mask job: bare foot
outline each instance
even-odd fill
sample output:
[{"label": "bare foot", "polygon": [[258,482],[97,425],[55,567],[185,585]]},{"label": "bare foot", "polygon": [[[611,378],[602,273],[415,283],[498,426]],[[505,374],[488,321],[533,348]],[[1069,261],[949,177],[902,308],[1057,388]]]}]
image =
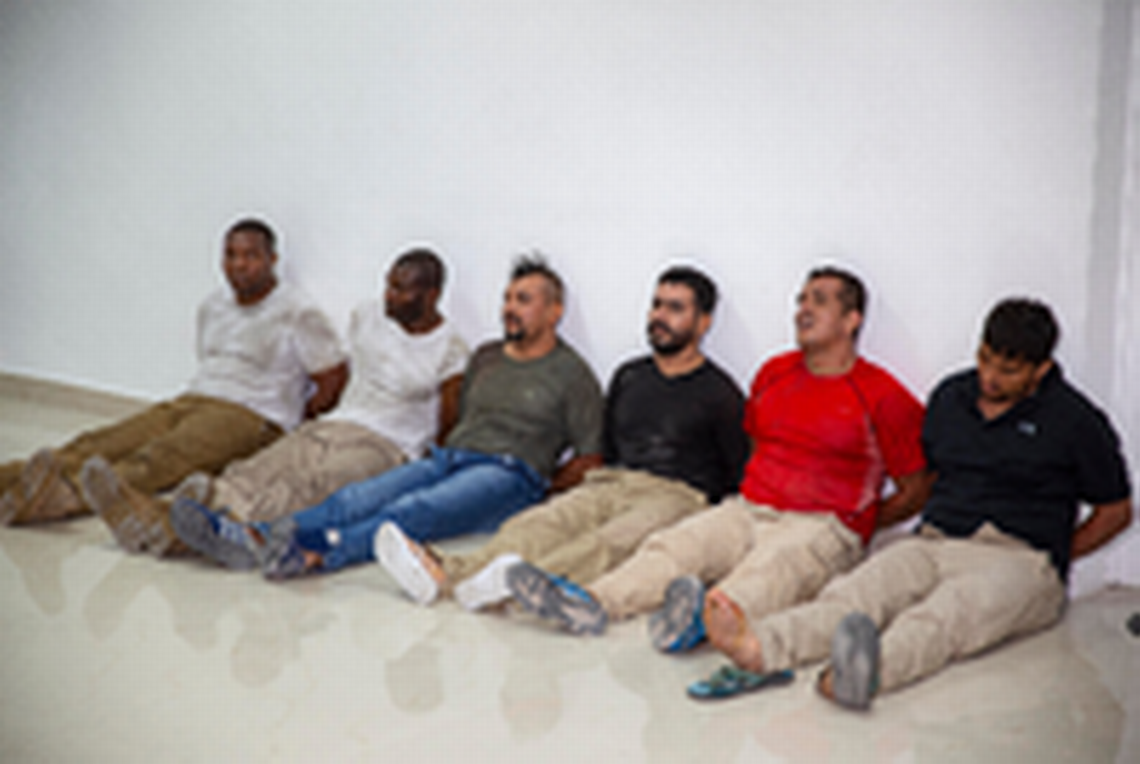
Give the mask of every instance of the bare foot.
[{"label": "bare foot", "polygon": [[827,699],[834,701],[833,675],[830,668],[825,668],[819,675],[816,684],[816,688],[820,695]]},{"label": "bare foot", "polygon": [[741,608],[720,589],[712,589],[706,594],[704,608],[702,616],[709,641],[714,647],[724,653],[738,667],[745,670],[760,673],[764,671],[763,660],[759,641],[751,629]]},{"label": "bare foot", "polygon": [[447,585],[448,581],[447,576],[442,567],[438,558],[426,547],[410,539],[405,537],[406,544],[409,550],[417,559],[431,578],[439,585],[442,590]]}]

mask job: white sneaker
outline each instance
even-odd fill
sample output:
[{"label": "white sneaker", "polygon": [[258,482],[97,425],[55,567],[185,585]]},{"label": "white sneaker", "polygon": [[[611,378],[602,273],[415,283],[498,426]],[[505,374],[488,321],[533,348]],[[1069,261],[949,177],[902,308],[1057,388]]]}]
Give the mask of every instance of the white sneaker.
[{"label": "white sneaker", "polygon": [[470,611],[476,611],[502,602],[512,597],[506,581],[506,571],[523,559],[516,553],[506,553],[497,557],[476,573],[454,587],[454,596],[457,602]]},{"label": "white sneaker", "polygon": [[411,547],[412,542],[393,522],[386,522],[379,528],[374,539],[374,553],[377,560],[394,579],[412,600],[421,605],[429,605],[439,597],[439,584]]}]

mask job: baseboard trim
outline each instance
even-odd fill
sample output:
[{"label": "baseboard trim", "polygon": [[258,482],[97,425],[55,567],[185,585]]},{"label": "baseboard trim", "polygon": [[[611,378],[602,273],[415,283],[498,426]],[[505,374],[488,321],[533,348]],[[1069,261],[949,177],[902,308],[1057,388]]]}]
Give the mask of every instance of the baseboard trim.
[{"label": "baseboard trim", "polygon": [[150,403],[145,400],[52,380],[4,372],[0,372],[0,396],[30,403],[66,408],[109,418],[121,418],[137,412]]}]

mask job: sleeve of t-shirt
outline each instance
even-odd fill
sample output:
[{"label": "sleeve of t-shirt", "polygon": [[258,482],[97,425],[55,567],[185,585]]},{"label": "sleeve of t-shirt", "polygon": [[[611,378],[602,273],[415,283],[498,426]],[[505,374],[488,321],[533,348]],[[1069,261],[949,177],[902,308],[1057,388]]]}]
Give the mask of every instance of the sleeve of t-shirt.
[{"label": "sleeve of t-shirt", "polygon": [[569,441],[576,456],[602,454],[603,442],[604,401],[600,385],[595,376],[584,361],[579,361],[568,390],[568,402],[567,425]]},{"label": "sleeve of t-shirt", "polygon": [[293,343],[303,367],[310,374],[323,372],[343,362],[346,358],[339,338],[327,316],[317,306],[307,305],[300,309],[295,319]]},{"label": "sleeve of t-shirt", "polygon": [[1106,416],[1090,406],[1086,415],[1079,420],[1076,436],[1072,440],[1074,460],[1077,466],[1077,475],[1080,499],[1094,505],[1106,504],[1128,498],[1131,494],[1128,470],[1120,451],[1119,438]]},{"label": "sleeve of t-shirt", "polygon": [[445,351],[440,365],[439,378],[440,383],[464,372],[470,355],[469,347],[460,335],[453,331],[449,337]]},{"label": "sleeve of t-shirt", "polygon": [[924,409],[921,403],[897,382],[891,381],[884,385],[873,408],[873,418],[876,439],[882,452],[887,473],[894,478],[906,476],[924,469],[926,465],[921,443]]}]

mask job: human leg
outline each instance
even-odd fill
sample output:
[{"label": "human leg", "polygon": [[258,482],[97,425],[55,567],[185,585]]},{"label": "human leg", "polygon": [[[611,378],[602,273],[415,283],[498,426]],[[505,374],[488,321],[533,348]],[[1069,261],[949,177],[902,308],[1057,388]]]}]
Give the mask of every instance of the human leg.
[{"label": "human leg", "polygon": [[[10,487],[0,498],[0,524],[20,524],[59,519],[89,512],[79,492],[79,472],[84,461],[94,455],[102,455],[109,460],[116,459],[170,428],[175,421],[176,408],[172,402],[161,402],[116,423],[85,432],[57,449],[41,449],[28,461],[18,463],[21,471]],[[10,465],[9,474],[16,465]]]},{"label": "human leg", "polygon": [[353,523],[337,528],[334,534],[321,533],[324,537],[302,531],[297,534],[300,546],[322,554],[322,569],[331,570],[375,559],[374,542],[378,529],[386,522],[396,523],[408,538],[417,541],[433,540],[485,530],[541,498],[545,487],[542,480],[527,465],[514,458],[473,455],[473,458],[450,458],[444,474],[434,481],[404,493]]},{"label": "human leg", "polygon": [[[442,554],[440,560],[448,580],[457,583],[480,571],[493,560],[506,553],[513,553],[544,568],[544,558],[581,535],[586,534],[608,520],[617,511],[620,492],[614,489],[619,485],[616,481],[592,479],[593,470],[583,483],[568,491],[556,495],[507,519],[489,541],[477,550],[466,554]],[[552,571],[563,576],[565,571]]]},{"label": "human leg", "polygon": [[662,604],[666,587],[675,579],[684,575],[693,575],[706,584],[718,580],[729,572],[752,546],[753,520],[743,500],[732,498],[713,508],[690,517],[673,526],[651,534],[628,560],[592,583],[589,588],[613,620],[656,609]]},{"label": "human leg", "polygon": [[749,619],[755,620],[813,597],[835,576],[848,570],[857,563],[862,553],[862,545],[858,537],[832,517],[790,512],[766,511],[755,516],[752,547],[734,568],[715,587],[738,605]]},{"label": "human leg", "polygon": [[221,475],[213,481],[212,507],[227,508],[232,517],[244,521],[268,522],[318,503],[342,487],[383,473],[405,461],[403,454],[395,444],[368,429],[350,422],[316,420],[304,423],[296,430],[248,458],[230,463]]},{"label": "human leg", "polygon": [[898,542],[874,554],[847,574],[837,577],[827,584],[814,600],[750,621],[741,613],[740,627],[754,635],[760,646],[762,662],[751,666],[765,670],[790,668],[824,659],[828,655],[832,638],[844,616],[852,612],[863,612],[881,629],[899,614],[928,595],[939,582],[939,568],[932,542],[920,537]]},{"label": "human leg", "polygon": [[889,691],[933,674],[952,661],[974,655],[1003,641],[1041,629],[1055,622],[1061,615],[1065,600],[1064,586],[1045,554],[1023,545],[1014,546],[979,542],[974,540],[948,539],[931,543],[936,546],[940,573],[939,583],[927,597],[899,613],[882,634],[882,690]]},{"label": "human leg", "polygon": [[389,504],[405,494],[433,484],[448,473],[448,462],[439,449],[434,451],[429,456],[400,466],[379,475],[349,484],[331,494],[320,502],[288,517],[298,531],[302,533],[320,533],[330,529],[344,528],[369,519],[383,511]]},{"label": "human leg", "polygon": [[589,585],[631,557],[637,549],[652,533],[671,527],[687,517],[708,507],[704,495],[684,483],[642,473],[629,480],[615,499],[615,507],[607,520],[594,530],[576,536],[556,549],[536,560],[538,566],[556,575],[566,577],[582,585]]},{"label": "human leg", "polygon": [[251,454],[275,441],[282,434],[279,427],[240,405],[210,397],[186,394],[171,402],[174,420],[171,426],[117,459],[107,457],[120,477],[136,490],[144,494],[153,494],[173,487],[190,474],[199,471],[216,473],[231,461]]}]

